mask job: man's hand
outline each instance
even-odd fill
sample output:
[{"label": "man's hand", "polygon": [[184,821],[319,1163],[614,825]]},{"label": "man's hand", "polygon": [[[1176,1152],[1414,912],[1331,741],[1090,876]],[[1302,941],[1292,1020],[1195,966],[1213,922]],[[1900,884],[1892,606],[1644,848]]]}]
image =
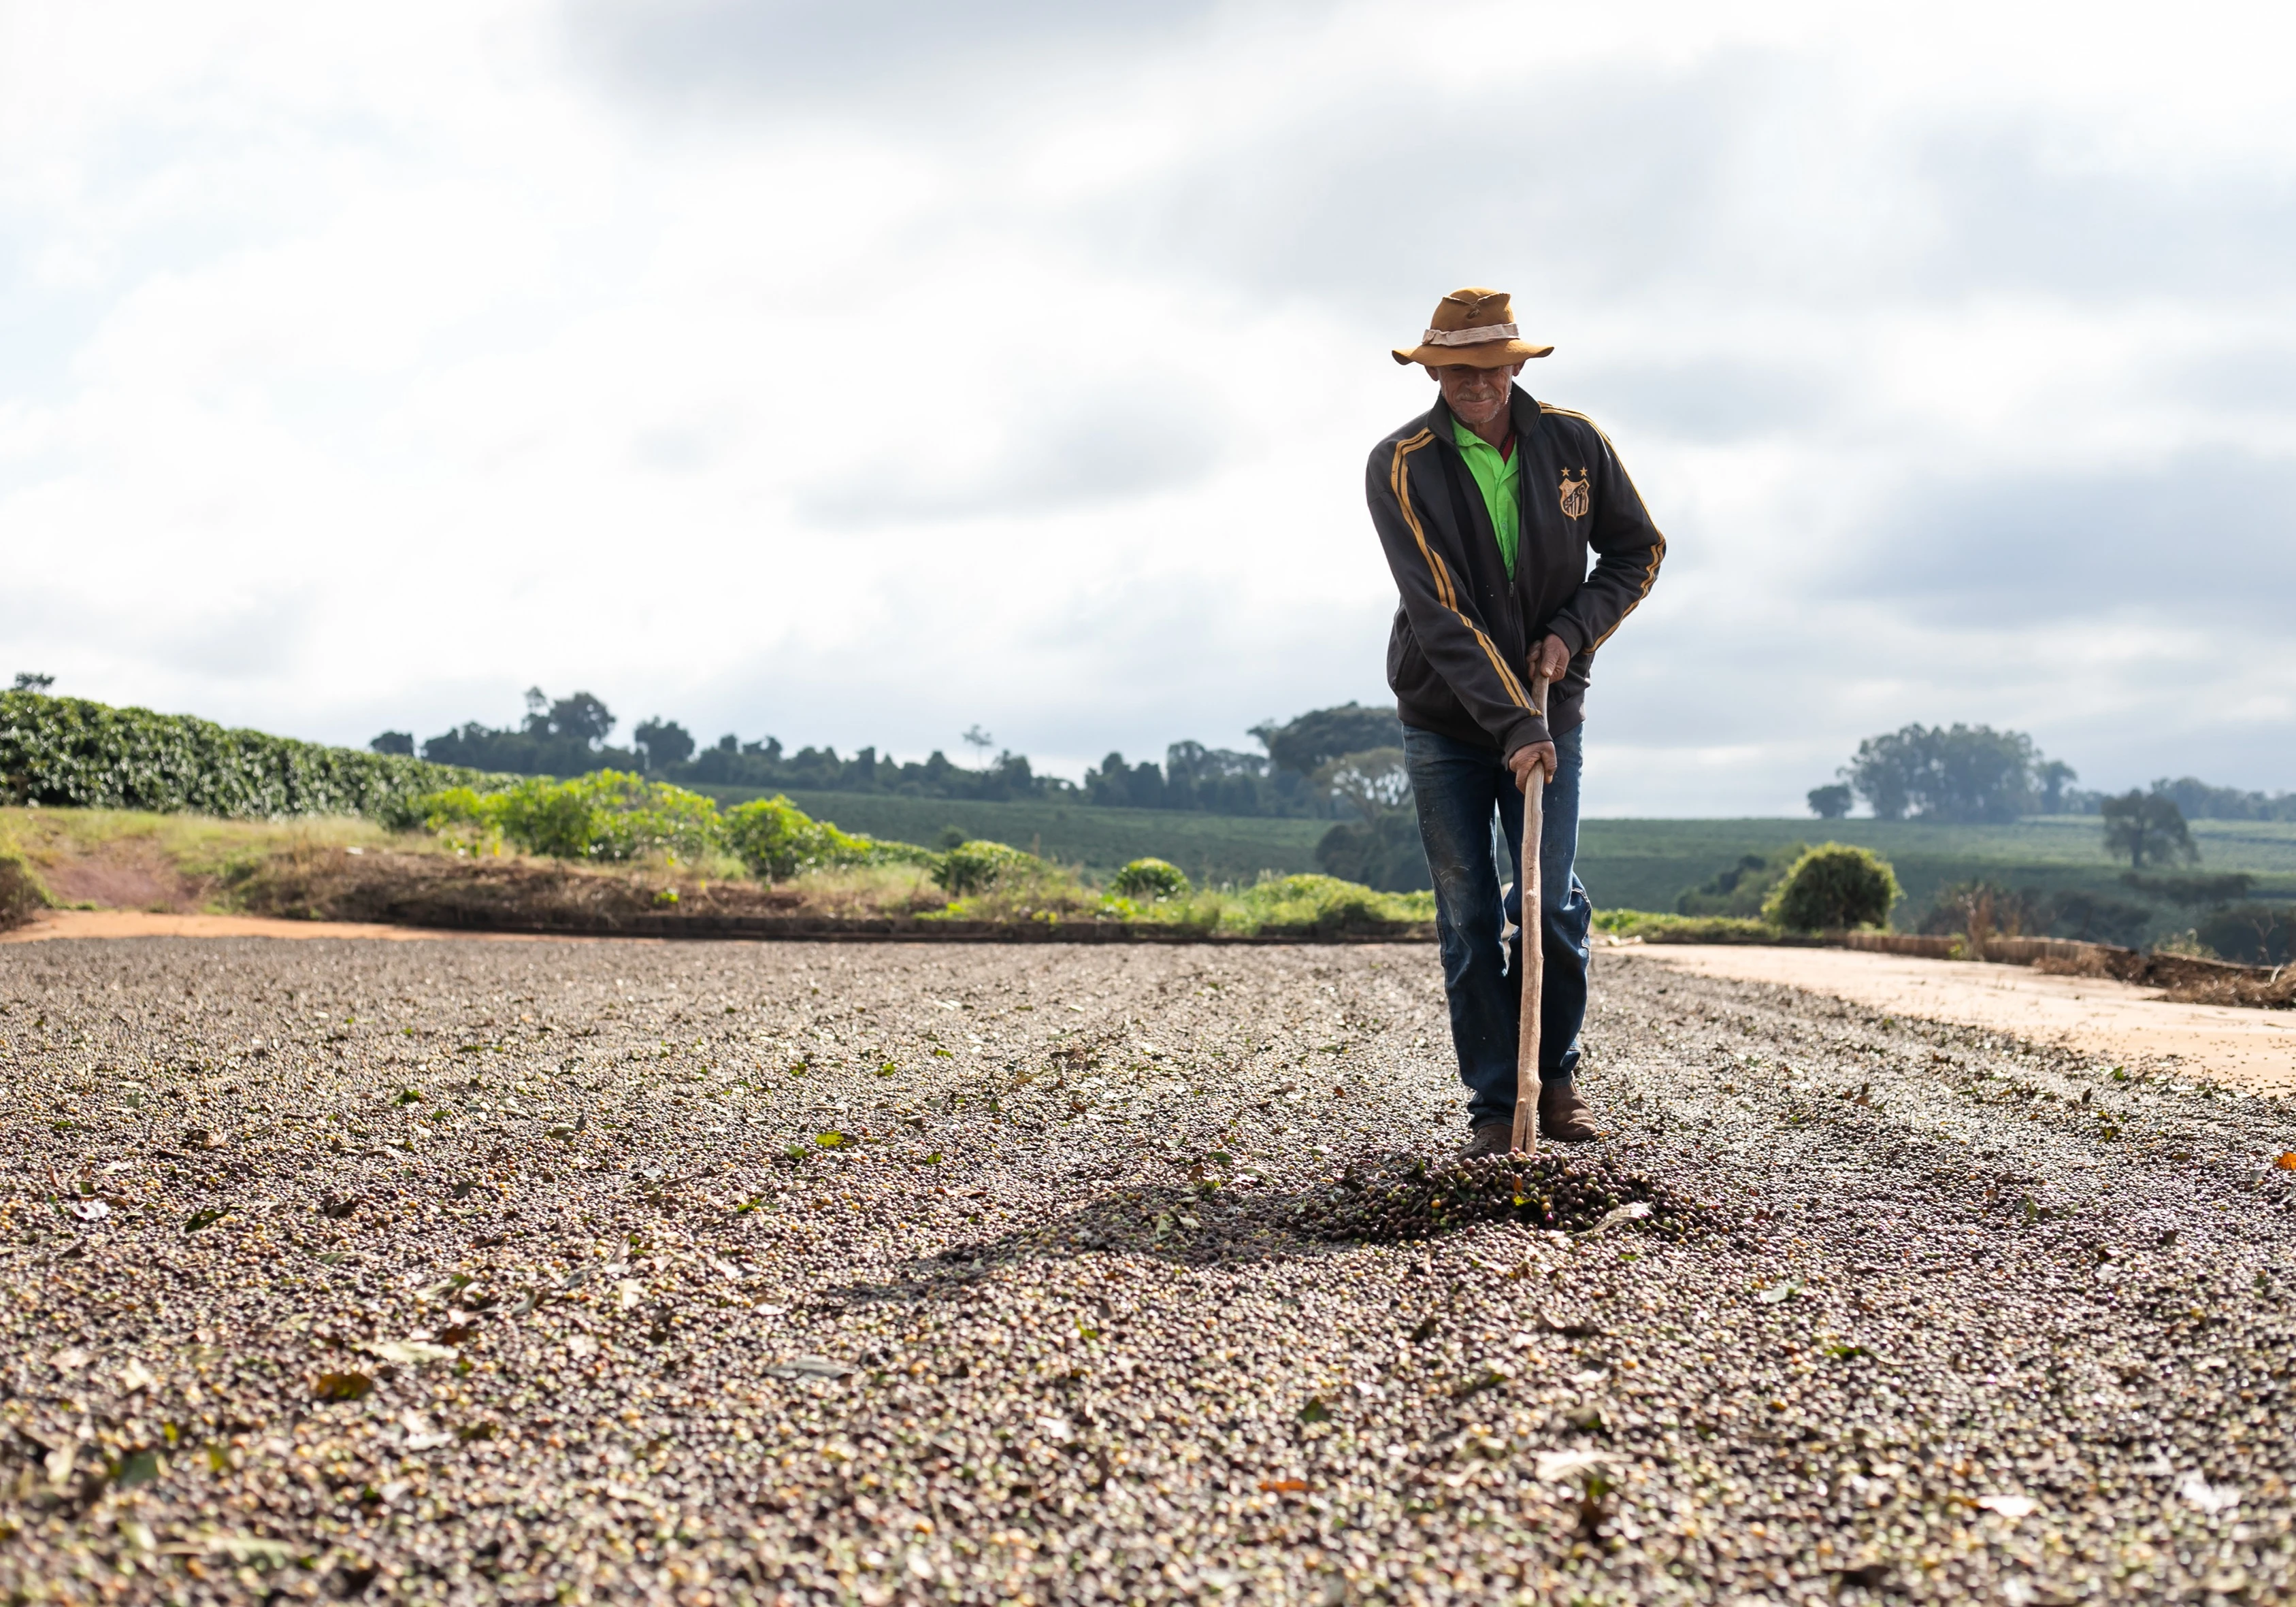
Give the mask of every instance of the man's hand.
[{"label": "man's hand", "polygon": [[1506,763],[1519,788],[1527,794],[1531,783],[1534,770],[1542,771],[1541,782],[1553,780],[1557,757],[1552,742],[1523,746],[1506,757]]},{"label": "man's hand", "polygon": [[1535,676],[1542,676],[1551,683],[1558,681],[1567,673],[1571,655],[1568,647],[1558,636],[1549,635],[1543,637],[1534,649],[1528,661],[1529,671]]}]

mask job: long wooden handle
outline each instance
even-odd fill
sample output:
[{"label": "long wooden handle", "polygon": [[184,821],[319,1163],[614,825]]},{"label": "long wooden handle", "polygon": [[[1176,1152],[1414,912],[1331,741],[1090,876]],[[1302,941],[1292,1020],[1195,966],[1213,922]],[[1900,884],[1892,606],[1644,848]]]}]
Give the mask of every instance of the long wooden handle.
[{"label": "long wooden handle", "polygon": [[[1551,775],[1543,766],[1525,790],[1522,839],[1519,861],[1520,917],[1519,925],[1522,959],[1521,1014],[1518,1045],[1518,1094],[1511,1144],[1516,1152],[1533,1153],[1537,1151],[1537,1109],[1540,1089],[1539,1059],[1543,988],[1543,891],[1540,867],[1543,831],[1543,789]],[[1534,706],[1544,717],[1548,684],[1545,676],[1534,675],[1530,690]]]}]

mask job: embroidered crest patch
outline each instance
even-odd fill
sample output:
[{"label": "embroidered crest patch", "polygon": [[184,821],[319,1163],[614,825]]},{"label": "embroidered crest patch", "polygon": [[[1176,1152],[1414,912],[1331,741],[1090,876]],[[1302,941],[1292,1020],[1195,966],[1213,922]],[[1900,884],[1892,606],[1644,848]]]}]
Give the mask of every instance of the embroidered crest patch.
[{"label": "embroidered crest patch", "polygon": [[1588,480],[1586,470],[1581,468],[1574,478],[1570,471],[1565,470],[1560,481],[1560,507],[1564,517],[1576,520],[1587,512],[1589,504]]}]

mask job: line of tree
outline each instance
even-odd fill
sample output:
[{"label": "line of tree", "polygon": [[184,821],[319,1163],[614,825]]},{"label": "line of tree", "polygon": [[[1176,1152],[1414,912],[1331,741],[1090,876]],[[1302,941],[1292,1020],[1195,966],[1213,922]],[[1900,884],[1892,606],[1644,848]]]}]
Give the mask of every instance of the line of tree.
[{"label": "line of tree", "polygon": [[[2170,799],[2185,819],[2296,821],[2296,791],[2271,794],[2210,785],[2191,776],[2158,779],[2151,783],[2150,792]],[[2077,791],[2068,794],[2068,813],[2102,814],[2105,794]]]},{"label": "line of tree", "polygon": [[[2078,773],[2070,764],[2045,757],[2028,734],[1979,726],[1925,726],[1915,724],[1865,740],[1833,783],[1809,790],[1806,797],[1811,813],[1827,820],[1843,817],[1862,801],[1877,818],[1960,822],[2008,822],[2030,815],[2106,815],[2121,796],[2077,788]],[[2172,800],[2182,819],[2296,820],[2296,792],[2267,793],[2212,785],[2190,776],[2154,781],[2145,795]]]},{"label": "line of tree", "polygon": [[[988,801],[1065,799],[1090,805],[1248,816],[1340,818],[1351,810],[1346,780],[1324,774],[1339,761],[1369,751],[1392,755],[1399,775],[1400,726],[1392,711],[1351,703],[1308,712],[1287,722],[1266,721],[1251,730],[1266,751],[1255,754],[1183,741],[1168,746],[1163,761],[1131,761],[1113,750],[1079,783],[1037,774],[1027,756],[1003,750],[988,758],[995,741],[976,726],[964,738],[977,751],[973,765],[959,765],[938,749],[922,760],[899,761],[865,746],[848,757],[827,746],[789,751],[772,735],[746,742],[729,733],[705,749],[681,723],[657,716],[635,725],[627,747],[609,741],[619,721],[603,700],[586,691],[554,698],[537,686],[526,693],[526,714],[516,726],[498,728],[471,721],[419,743],[425,759],[511,774],[567,777],[610,768],[637,772],[682,784],[873,793]],[[378,753],[414,755],[419,747],[411,733],[391,730],[369,744]]]},{"label": "line of tree", "polygon": [[1838,783],[1811,790],[1807,799],[1813,813],[1828,819],[1846,816],[1854,802],[1864,802],[1877,818],[1968,823],[2013,821],[2027,814],[2057,812],[2077,772],[2062,761],[2046,759],[2027,734],[1980,726],[1925,726],[1916,724],[1865,740],[1849,763],[1840,768]]},{"label": "line of tree", "polygon": [[1305,713],[1288,722],[1265,721],[1250,731],[1267,751],[1252,754],[1185,742],[1169,745],[1162,767],[1146,759],[1131,765],[1120,752],[1111,752],[1084,777],[1083,790],[1092,804],[1249,816],[1334,818],[1358,806],[1335,766],[1357,755],[1393,755],[1399,772],[1401,726],[1393,710],[1349,703]]}]

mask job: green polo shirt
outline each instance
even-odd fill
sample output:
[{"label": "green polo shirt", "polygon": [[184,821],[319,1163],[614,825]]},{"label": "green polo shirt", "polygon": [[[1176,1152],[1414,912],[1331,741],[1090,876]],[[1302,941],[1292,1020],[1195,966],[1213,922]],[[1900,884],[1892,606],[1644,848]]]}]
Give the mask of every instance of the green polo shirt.
[{"label": "green polo shirt", "polygon": [[1455,417],[1453,422],[1454,439],[1483,496],[1508,578],[1515,578],[1521,529],[1521,504],[1520,442],[1511,460]]}]

